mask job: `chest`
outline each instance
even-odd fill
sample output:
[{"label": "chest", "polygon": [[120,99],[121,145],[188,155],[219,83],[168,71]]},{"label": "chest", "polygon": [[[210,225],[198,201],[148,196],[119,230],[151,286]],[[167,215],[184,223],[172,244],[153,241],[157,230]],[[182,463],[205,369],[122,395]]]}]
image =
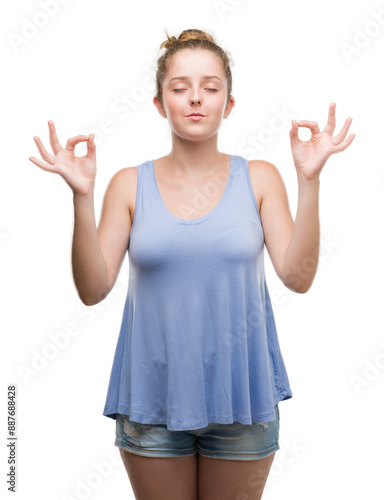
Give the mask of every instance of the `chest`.
[{"label": "chest", "polygon": [[[227,180],[224,176],[216,175],[209,178],[200,183],[188,183],[161,177],[156,178],[156,183],[162,202],[170,213],[177,217],[188,220],[196,219],[207,214],[215,208],[220,202],[225,192]],[[253,192],[257,202],[259,213],[261,209],[262,195],[261,185],[258,178],[256,169],[250,167],[250,178]],[[136,183],[135,189],[131,188],[129,195],[129,209],[132,223],[134,221],[137,187],[137,167],[131,167],[135,169]]]},{"label": "chest", "polygon": [[203,182],[199,183],[186,182],[182,183],[168,179],[156,178],[157,189],[163,204],[171,214],[182,219],[191,220],[200,218],[211,212],[220,202],[224,195],[228,180],[218,177],[211,177]]}]

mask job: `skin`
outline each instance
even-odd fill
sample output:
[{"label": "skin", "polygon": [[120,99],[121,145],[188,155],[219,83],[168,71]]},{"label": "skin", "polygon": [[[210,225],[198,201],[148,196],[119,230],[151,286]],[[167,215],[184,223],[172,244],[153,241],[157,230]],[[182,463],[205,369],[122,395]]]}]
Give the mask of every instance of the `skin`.
[{"label": "skin", "polygon": [[[152,99],[160,115],[168,120],[172,136],[172,149],[169,155],[164,157],[164,169],[173,175],[193,179],[203,178],[213,165],[222,165],[227,162],[227,156],[219,152],[217,146],[219,128],[223,119],[227,119],[235,104],[235,100],[232,96],[227,105],[227,84],[222,64],[216,55],[206,50],[193,50],[185,49],[174,55],[169,65],[165,81],[163,83],[163,102],[159,102],[157,96]],[[193,121],[186,116],[194,112],[206,115],[201,121]],[[221,80],[213,79],[205,81],[201,77],[205,75],[217,75]],[[177,76],[189,76],[188,80],[170,80]]]},{"label": "skin", "polygon": [[[182,200],[189,200],[194,188],[201,188],[218,173],[228,172],[228,156],[217,150],[218,131],[223,119],[228,118],[235,103],[233,96],[227,103],[227,84],[220,59],[210,51],[184,49],[174,55],[163,85],[163,103],[154,97],[153,102],[161,116],[168,120],[172,136],[172,149],[169,154],[155,161],[159,189],[167,207],[175,215]],[[277,274],[287,288],[298,293],[305,293],[311,286],[318,264],[319,239],[319,221],[318,206],[320,173],[330,155],[343,151],[350,145],[356,135],[352,134],[345,140],[352,118],[347,119],[340,133],[333,138],[335,126],[335,103],[329,107],[328,123],[322,132],[314,121],[292,122],[290,136],[293,160],[298,182],[298,206],[295,222],[290,214],[287,193],[278,169],[271,163],[259,160],[249,161],[250,178],[259,209],[267,249]],[[29,160],[44,170],[60,174],[72,189],[75,217],[72,253],[72,265],[75,284],[83,304],[92,305],[101,302],[113,288],[126,252],[134,214],[137,179],[137,167],[130,167],[120,170],[112,177],[105,194],[99,226],[96,227],[94,211],[94,187],[96,172],[96,149],[93,136],[77,136],[69,139],[65,148],[59,142],[54,124],[49,120],[49,134],[53,155],[48,153],[38,137],[33,138],[45,163],[31,156]],[[180,498],[184,500],[219,500],[260,500],[275,454],[260,460],[242,461],[221,460],[197,455],[177,458],[150,458],[132,454],[119,449],[137,500]],[[81,141],[87,141],[87,155],[78,159],[74,154],[74,146]],[[298,137],[298,127],[308,127],[312,134],[310,141],[301,141]],[[201,121],[193,121],[185,117],[192,112],[200,112],[206,115]],[[223,192],[219,192],[204,209],[208,213],[218,202]],[[182,75],[188,76],[187,80],[170,85],[169,79]],[[202,81],[203,75],[217,75],[221,80]]]}]

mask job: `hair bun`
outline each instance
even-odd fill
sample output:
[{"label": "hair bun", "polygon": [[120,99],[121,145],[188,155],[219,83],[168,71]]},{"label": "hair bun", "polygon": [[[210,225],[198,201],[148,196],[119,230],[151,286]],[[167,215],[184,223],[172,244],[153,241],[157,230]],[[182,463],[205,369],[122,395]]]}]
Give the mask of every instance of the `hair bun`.
[{"label": "hair bun", "polygon": [[189,29],[183,31],[177,39],[175,36],[170,37],[166,31],[167,39],[160,45],[160,49],[164,47],[167,49],[176,44],[180,44],[187,41],[191,39],[195,39],[206,40],[214,44],[215,44],[214,38],[209,34],[203,31],[196,29]]}]

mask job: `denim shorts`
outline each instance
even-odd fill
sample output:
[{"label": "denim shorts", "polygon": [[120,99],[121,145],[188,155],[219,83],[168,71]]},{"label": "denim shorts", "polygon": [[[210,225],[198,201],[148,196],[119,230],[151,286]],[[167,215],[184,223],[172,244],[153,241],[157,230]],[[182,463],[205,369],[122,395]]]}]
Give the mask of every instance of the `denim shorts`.
[{"label": "denim shorts", "polygon": [[197,453],[209,457],[233,460],[252,460],[264,458],[280,449],[279,442],[280,415],[278,405],[274,405],[276,419],[263,423],[256,422],[246,425],[236,421],[230,424],[210,423],[205,427],[200,429],[176,431],[167,429],[166,424],[148,424],[136,422],[129,419],[127,415],[116,413],[116,433],[115,446],[122,448],[132,453],[149,457],[176,457],[193,455]]}]

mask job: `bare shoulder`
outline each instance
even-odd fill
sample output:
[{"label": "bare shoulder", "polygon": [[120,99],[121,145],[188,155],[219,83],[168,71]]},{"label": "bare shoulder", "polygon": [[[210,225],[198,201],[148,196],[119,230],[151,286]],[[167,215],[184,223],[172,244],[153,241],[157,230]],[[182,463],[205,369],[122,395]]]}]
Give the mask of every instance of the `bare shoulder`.
[{"label": "bare shoulder", "polygon": [[112,176],[112,179],[116,178],[115,179],[122,182],[128,182],[136,177],[137,177],[137,172],[138,168],[137,166],[133,166],[131,167],[126,167],[119,170]]},{"label": "bare shoulder", "polygon": [[134,214],[134,210],[136,199],[137,180],[138,174],[138,166],[133,166],[131,167],[126,167],[119,170],[112,176],[110,183],[111,187],[113,186],[113,190],[114,196],[118,196],[123,202],[126,202],[131,218],[133,221]]},{"label": "bare shoulder", "polygon": [[250,175],[255,178],[267,180],[277,175],[280,176],[279,171],[275,165],[265,160],[248,160],[249,165]]},{"label": "bare shoulder", "polygon": [[253,190],[259,206],[259,212],[261,212],[262,203],[270,187],[282,181],[280,173],[275,165],[265,160],[248,160],[250,177]]}]

